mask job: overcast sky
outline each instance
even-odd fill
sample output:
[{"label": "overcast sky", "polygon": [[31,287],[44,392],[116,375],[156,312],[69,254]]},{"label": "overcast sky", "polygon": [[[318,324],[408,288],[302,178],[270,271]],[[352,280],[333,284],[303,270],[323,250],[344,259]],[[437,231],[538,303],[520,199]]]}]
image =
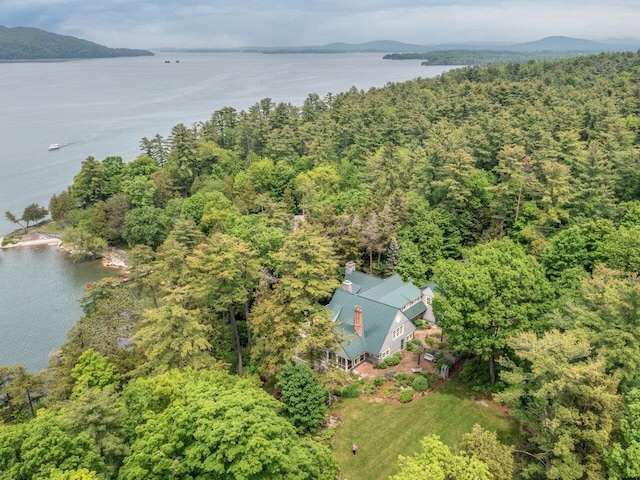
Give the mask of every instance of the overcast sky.
[{"label": "overcast sky", "polygon": [[640,0],[348,0],[20,0],[0,0],[0,26],[29,26],[86,39],[111,47],[150,48],[169,47],[211,47],[323,45],[334,42],[360,43],[385,39],[425,45],[453,42],[516,42],[536,40],[549,35],[561,35],[598,40],[613,38],[640,38]]}]

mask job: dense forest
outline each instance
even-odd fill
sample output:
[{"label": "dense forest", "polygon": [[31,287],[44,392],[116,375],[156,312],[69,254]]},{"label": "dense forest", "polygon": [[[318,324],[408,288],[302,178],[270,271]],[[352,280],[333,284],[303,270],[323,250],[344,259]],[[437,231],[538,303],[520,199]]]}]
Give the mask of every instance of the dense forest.
[{"label": "dense forest", "polygon": [[33,60],[56,59],[99,58],[127,57],[136,56],[153,56],[152,52],[145,50],[141,50],[121,48],[111,48],[78,38],[56,34],[35,28],[27,27],[19,27],[9,28],[0,25],[0,60]]},{"label": "dense forest", "polygon": [[483,65],[501,63],[522,63],[530,61],[542,61],[562,59],[576,56],[579,53],[571,51],[534,51],[528,52],[506,51],[480,50],[468,50],[460,49],[456,50],[428,51],[417,53],[393,53],[385,55],[383,58],[393,60],[425,60],[421,65]]},{"label": "dense forest", "polygon": [[[339,342],[324,307],[341,281],[341,265],[350,260],[379,276],[395,273],[419,286],[431,280],[438,285],[433,309],[450,344],[468,357],[459,375],[474,388],[492,392],[522,427],[520,443],[505,454],[497,442],[483,442],[484,456],[452,452],[433,438],[424,438],[421,454],[403,459],[396,480],[431,478],[632,479],[640,474],[640,53],[610,53],[555,61],[460,68],[437,77],[320,97],[311,93],[300,107],[263,99],[244,112],[226,106],[201,123],[175,126],[168,137],[142,138],[141,155],[126,164],[120,157],[86,158],[68,190],[52,197],[49,209],[76,257],[99,255],[110,246],[127,245],[132,263],[126,281],[107,279],[90,286],[81,301],[83,314],[47,370],[33,375],[18,366],[0,368],[0,479],[305,478],[336,479],[338,467],[318,432],[331,394],[339,393],[351,379],[336,369],[308,368]],[[287,363],[296,356],[307,364]],[[277,385],[277,399],[268,394]]]}]

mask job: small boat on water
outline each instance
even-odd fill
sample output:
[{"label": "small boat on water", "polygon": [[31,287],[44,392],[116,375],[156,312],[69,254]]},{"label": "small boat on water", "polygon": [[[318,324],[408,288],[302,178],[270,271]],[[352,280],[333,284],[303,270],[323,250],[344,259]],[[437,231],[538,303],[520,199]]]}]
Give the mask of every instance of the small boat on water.
[{"label": "small boat on water", "polygon": [[62,146],[61,144],[53,143],[55,144],[50,144],[48,148],[49,151],[54,150],[60,149]]}]

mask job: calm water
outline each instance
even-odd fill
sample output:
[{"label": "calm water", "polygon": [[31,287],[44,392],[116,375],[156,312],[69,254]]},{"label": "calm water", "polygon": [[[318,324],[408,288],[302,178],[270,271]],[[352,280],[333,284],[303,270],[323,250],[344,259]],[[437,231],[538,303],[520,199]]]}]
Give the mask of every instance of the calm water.
[{"label": "calm water", "polygon": [[77,300],[83,293],[82,285],[116,273],[113,269],[107,269],[97,261],[75,264],[68,260],[63,252],[55,247],[38,247],[7,250],[0,250],[0,296],[2,303],[0,310],[0,365],[8,366],[19,363],[33,371],[43,368],[47,365],[49,353],[57,350],[66,339],[66,333],[75,323],[82,313]]},{"label": "calm water", "polygon": [[[338,93],[354,86],[365,89],[414,78],[438,75],[448,67],[422,67],[419,61],[384,61],[381,54],[275,55],[225,53],[217,54],[172,54],[149,57],[38,63],[0,63],[0,229],[0,236],[16,227],[4,219],[6,209],[20,216],[26,205],[36,202],[46,207],[52,194],[62,191],[69,185],[85,157],[92,156],[100,160],[115,154],[128,162],[140,154],[139,143],[141,137],[168,136],[173,125],[208,120],[213,112],[229,105],[241,111],[264,98],[301,105],[309,93]],[[0,364],[24,363],[32,368],[43,367],[47,355],[64,341],[66,332],[79,316],[76,300],[85,282],[99,277],[104,272],[89,265],[70,266],[56,249],[32,250],[13,250],[0,253]],[[49,152],[47,148],[50,143],[66,144],[62,149]]]}]

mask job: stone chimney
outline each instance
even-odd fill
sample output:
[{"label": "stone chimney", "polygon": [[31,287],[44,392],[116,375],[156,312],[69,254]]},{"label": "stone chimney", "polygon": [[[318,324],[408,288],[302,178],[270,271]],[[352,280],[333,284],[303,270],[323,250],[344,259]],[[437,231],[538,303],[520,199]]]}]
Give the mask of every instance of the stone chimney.
[{"label": "stone chimney", "polygon": [[344,280],[342,283],[342,289],[347,292],[350,293],[352,293],[352,282],[348,280]]},{"label": "stone chimney", "polygon": [[345,275],[348,275],[354,272],[356,268],[356,265],[354,261],[349,261],[351,262],[346,263],[345,268]]},{"label": "stone chimney", "polygon": [[362,311],[362,307],[357,305],[354,308],[354,327],[355,331],[358,335],[362,337],[363,335],[363,326]]}]

